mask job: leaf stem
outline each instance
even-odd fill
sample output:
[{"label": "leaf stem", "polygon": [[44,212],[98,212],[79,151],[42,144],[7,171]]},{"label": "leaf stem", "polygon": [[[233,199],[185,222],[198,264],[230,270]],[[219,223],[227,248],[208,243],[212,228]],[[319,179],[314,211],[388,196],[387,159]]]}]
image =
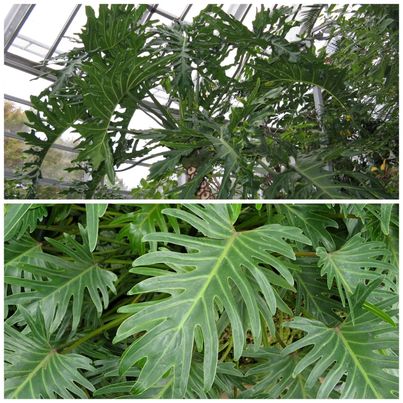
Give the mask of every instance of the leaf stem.
[{"label": "leaf stem", "polygon": [[303,256],[308,257],[315,257],[317,256],[316,252],[308,251],[298,251],[294,252],[296,256],[305,257]]},{"label": "leaf stem", "polygon": [[227,357],[229,353],[232,349],[233,345],[233,338],[231,334],[229,341],[228,340],[228,345],[220,360],[220,362],[224,362]]},{"label": "leaf stem", "polygon": [[36,227],[36,228],[44,230],[57,232],[66,233],[78,233],[78,229],[67,227],[54,226],[48,225],[44,225],[38,224]]},{"label": "leaf stem", "polygon": [[109,322],[87,334],[63,348],[62,353],[67,353],[72,351],[78,347],[78,346],[96,336],[102,333],[106,330],[116,327],[132,314],[123,314],[118,318]]}]

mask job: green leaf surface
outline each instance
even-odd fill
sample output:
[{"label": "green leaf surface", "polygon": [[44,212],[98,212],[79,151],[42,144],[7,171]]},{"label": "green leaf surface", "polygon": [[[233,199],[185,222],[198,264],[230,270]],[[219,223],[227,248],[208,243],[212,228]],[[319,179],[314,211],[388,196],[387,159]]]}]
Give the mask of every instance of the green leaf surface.
[{"label": "green leaf surface", "polygon": [[311,205],[309,206],[303,205],[283,204],[276,206],[279,212],[285,215],[287,222],[299,228],[303,229],[304,233],[311,239],[314,247],[323,245],[329,252],[335,248],[335,243],[330,232],[329,233],[328,228],[338,228],[338,223],[328,216],[332,211],[323,205]]},{"label": "green leaf surface", "polygon": [[93,369],[89,358],[76,354],[60,354],[50,337],[40,310],[38,310],[34,316],[24,309],[20,308],[21,313],[28,325],[25,332],[20,332],[5,323],[5,372],[6,380],[4,386],[5,397],[17,399],[54,399],[58,398],[71,399],[78,397],[85,400],[88,396],[84,390],[94,391],[94,386],[83,376],[82,371],[89,371]]},{"label": "green leaf surface", "polygon": [[51,331],[57,330],[68,310],[72,313],[72,331],[76,330],[82,314],[84,296],[89,295],[99,315],[109,304],[109,290],[115,292],[114,283],[118,277],[113,273],[102,269],[93,262],[91,254],[85,245],[81,245],[70,236],[66,235],[64,242],[48,239],[49,243],[58,250],[62,251],[73,260],[67,260],[42,252],[38,257],[42,265],[23,263],[18,264],[20,269],[40,278],[34,279],[10,275],[5,276],[5,283],[26,288],[30,290],[13,294],[6,299],[5,303],[9,305],[23,305],[31,312],[35,311],[39,306]]},{"label": "green leaf surface", "polygon": [[43,206],[39,206],[34,204],[13,204],[8,207],[4,223],[4,241],[8,241],[12,238],[20,239],[28,228],[31,233],[36,228],[37,222],[42,220],[47,214],[46,210]]},{"label": "green leaf surface", "polygon": [[88,236],[90,252],[94,251],[97,244],[98,236],[99,218],[103,216],[108,206],[107,204],[86,204],[86,209],[87,231]]},{"label": "green leaf surface", "polygon": [[342,306],[338,299],[337,291],[333,286],[330,290],[327,286],[326,281],[321,275],[317,265],[317,261],[308,261],[300,259],[295,263],[299,270],[295,270],[293,274],[296,284],[297,295],[296,308],[297,315],[302,311],[306,314],[329,325],[334,324],[340,320],[336,313],[342,309]]},{"label": "green leaf surface", "polygon": [[[297,365],[294,371],[294,377],[314,364],[306,383],[306,387],[310,389],[320,377],[322,381],[316,397],[326,399],[339,382],[343,382],[341,389],[341,398],[358,399],[379,399],[396,398],[398,391],[398,378],[389,370],[398,368],[398,357],[393,353],[386,355],[380,351],[395,351],[398,347],[398,332],[390,324],[386,323],[371,313],[361,309],[356,313],[354,325],[350,317],[336,327],[327,327],[323,322],[297,317],[285,326],[304,331],[306,335],[301,339],[288,346],[283,350],[283,354],[289,354],[308,346],[313,346]],[[386,300],[378,306],[384,308],[390,305],[390,301]]]},{"label": "green leaf surface", "polygon": [[257,360],[257,364],[247,371],[245,375],[253,386],[241,393],[241,397],[246,399],[250,398],[271,399],[314,399],[316,395],[320,385],[318,381],[310,388],[305,387],[306,379],[309,374],[307,370],[295,375],[294,372],[299,360],[298,354],[290,355],[282,355],[280,349],[271,346],[271,348],[261,349],[257,352],[249,351],[245,352],[244,356]]},{"label": "green leaf surface", "polygon": [[371,269],[392,270],[391,265],[378,259],[389,254],[389,252],[385,247],[384,243],[375,241],[367,242],[362,238],[361,234],[357,234],[346,242],[340,249],[333,252],[328,252],[322,247],[317,247],[316,252],[319,257],[318,267],[321,267],[321,276],[326,275],[329,289],[332,287],[334,280],[337,286],[341,300],[344,306],[346,298],[353,294],[358,284],[362,283],[367,280],[377,279],[380,275]]},{"label": "green leaf surface", "polygon": [[[134,342],[123,355],[120,367],[122,374],[143,358],[147,359],[135,387],[137,391],[144,391],[158,382],[162,375],[172,369],[174,378],[173,397],[183,396],[186,391],[192,357],[191,353],[197,326],[201,330],[203,339],[204,359],[204,388],[210,390],[216,371],[218,349],[216,325],[214,319],[218,306],[222,306],[228,315],[233,333],[235,358],[239,358],[243,351],[245,331],[238,305],[234,299],[234,285],[241,294],[252,333],[260,338],[261,328],[257,298],[262,293],[273,316],[277,307],[277,302],[273,287],[264,272],[274,275],[271,268],[262,268],[261,264],[268,265],[276,269],[289,284],[293,283],[292,276],[284,264],[273,253],[279,254],[291,259],[296,258],[287,239],[309,244],[308,239],[296,228],[273,224],[260,227],[254,230],[237,233],[232,226],[228,208],[224,205],[205,205],[205,207],[188,205],[189,212],[177,209],[168,209],[163,212],[188,222],[204,234],[207,238],[199,238],[169,233],[156,233],[145,236],[145,240],[168,242],[186,248],[188,253],[165,251],[151,252],[136,259],[134,266],[161,264],[174,264],[180,267],[195,267],[191,272],[172,274],[150,278],[136,285],[129,293],[161,292],[171,294],[169,298],[158,304],[145,308],[125,321],[118,329],[115,342],[119,342],[138,332],[147,332]],[[151,344],[157,347],[150,351]]]}]

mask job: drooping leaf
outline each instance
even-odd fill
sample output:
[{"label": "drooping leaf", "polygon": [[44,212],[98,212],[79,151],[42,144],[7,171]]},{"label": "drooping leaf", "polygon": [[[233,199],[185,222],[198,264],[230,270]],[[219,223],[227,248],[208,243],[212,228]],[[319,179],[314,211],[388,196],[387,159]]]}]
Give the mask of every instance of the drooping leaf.
[{"label": "drooping leaf", "polygon": [[[166,209],[164,213],[181,219],[189,223],[203,233],[204,238],[168,233],[158,233],[146,235],[145,240],[161,241],[184,247],[189,251],[185,253],[166,251],[151,252],[136,259],[134,266],[148,265],[169,263],[185,267],[195,267],[190,272],[154,277],[143,281],[131,290],[130,294],[158,291],[172,295],[160,303],[143,309],[126,320],[118,329],[115,342],[123,340],[135,333],[146,330],[146,333],[135,341],[123,355],[120,367],[122,374],[143,358],[147,360],[135,385],[136,391],[143,391],[153,386],[167,372],[172,369],[174,378],[173,396],[178,397],[185,395],[187,387],[196,327],[201,328],[204,350],[204,384],[206,391],[211,387],[216,371],[218,350],[216,325],[214,319],[218,306],[222,306],[230,319],[234,340],[234,358],[239,358],[242,353],[246,329],[242,324],[239,309],[234,300],[232,288],[236,286],[243,298],[252,333],[258,338],[261,332],[257,299],[261,291],[272,314],[276,311],[277,303],[273,288],[264,272],[272,269],[260,267],[261,263],[274,267],[288,283],[292,284],[293,280],[287,268],[273,253],[277,253],[291,259],[295,258],[292,248],[284,239],[293,240],[309,244],[309,240],[296,228],[273,224],[260,227],[255,230],[237,233],[233,228],[227,207],[223,205],[207,205],[203,206],[187,205],[188,212],[177,209]],[[260,290],[253,287],[246,274],[254,278],[259,286]],[[151,344],[159,348],[150,349]],[[159,346],[163,346],[162,352]]]},{"label": "drooping leaf", "polygon": [[284,85],[286,88],[298,85],[304,86],[309,89],[315,86],[319,87],[340,106],[345,109],[347,108],[345,99],[346,97],[346,92],[344,89],[344,83],[345,71],[333,67],[325,64],[310,53],[302,55],[295,63],[290,63],[283,59],[277,60],[271,63],[267,63],[267,61],[258,60],[256,68],[262,71],[264,80],[268,80],[264,84],[268,87],[275,85]]},{"label": "drooping leaf", "polygon": [[84,399],[88,397],[84,388],[93,392],[94,388],[81,371],[89,371],[93,369],[89,358],[76,354],[61,354],[57,349],[57,344],[51,339],[51,335],[47,328],[42,314],[39,309],[33,315],[20,306],[20,311],[28,326],[29,332],[20,332],[5,323],[5,372],[6,380],[4,386],[5,398],[30,399],[54,399],[59,398],[70,399],[77,397]]}]

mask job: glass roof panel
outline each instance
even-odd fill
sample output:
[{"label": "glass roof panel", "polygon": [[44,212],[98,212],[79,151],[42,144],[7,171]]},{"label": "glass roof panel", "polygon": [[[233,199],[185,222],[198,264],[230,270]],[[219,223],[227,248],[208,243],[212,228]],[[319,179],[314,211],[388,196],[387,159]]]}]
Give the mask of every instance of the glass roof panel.
[{"label": "glass roof panel", "polygon": [[185,21],[190,22],[192,21],[194,17],[198,15],[207,5],[208,4],[193,4],[185,18]]},{"label": "glass roof panel", "polygon": [[185,4],[174,2],[169,3],[171,4],[163,4],[158,6],[157,10],[162,10],[174,16],[179,18],[182,14],[186,8]]},{"label": "glass roof panel", "polygon": [[4,74],[7,79],[3,81],[3,87],[4,93],[15,96],[21,98],[25,100],[29,100],[31,95],[38,95],[39,93],[50,85],[49,81],[41,78],[37,78],[33,75],[29,74],[8,66],[4,66],[3,69]]},{"label": "glass roof panel", "polygon": [[79,38],[77,36],[81,31],[82,27],[85,25],[86,21],[85,6],[83,5],[79,10],[73,21],[60,42],[57,48],[58,52],[64,53],[74,48],[77,44],[73,41]]},{"label": "glass roof panel", "polygon": [[[47,3],[37,3],[33,10],[17,36],[26,40],[32,39],[38,47],[39,43],[43,55],[40,60],[45,56],[48,50],[56,39],[62,28],[72,11],[74,7],[71,3],[65,2]],[[16,48],[13,43],[8,51],[14,53]],[[27,46],[26,50],[29,50],[34,44]],[[38,51],[37,46],[33,51]],[[33,61],[32,57],[28,57]]]}]

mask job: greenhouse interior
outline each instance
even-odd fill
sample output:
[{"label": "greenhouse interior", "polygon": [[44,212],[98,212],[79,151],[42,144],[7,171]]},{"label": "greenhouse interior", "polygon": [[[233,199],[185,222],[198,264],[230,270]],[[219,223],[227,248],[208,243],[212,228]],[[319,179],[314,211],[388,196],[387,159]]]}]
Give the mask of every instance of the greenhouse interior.
[{"label": "greenhouse interior", "polygon": [[4,35],[5,198],[10,199],[317,199],[398,199],[398,5],[314,5],[196,4],[182,5],[178,3],[136,5],[132,4],[89,6],[61,2],[12,5],[5,16]]}]

